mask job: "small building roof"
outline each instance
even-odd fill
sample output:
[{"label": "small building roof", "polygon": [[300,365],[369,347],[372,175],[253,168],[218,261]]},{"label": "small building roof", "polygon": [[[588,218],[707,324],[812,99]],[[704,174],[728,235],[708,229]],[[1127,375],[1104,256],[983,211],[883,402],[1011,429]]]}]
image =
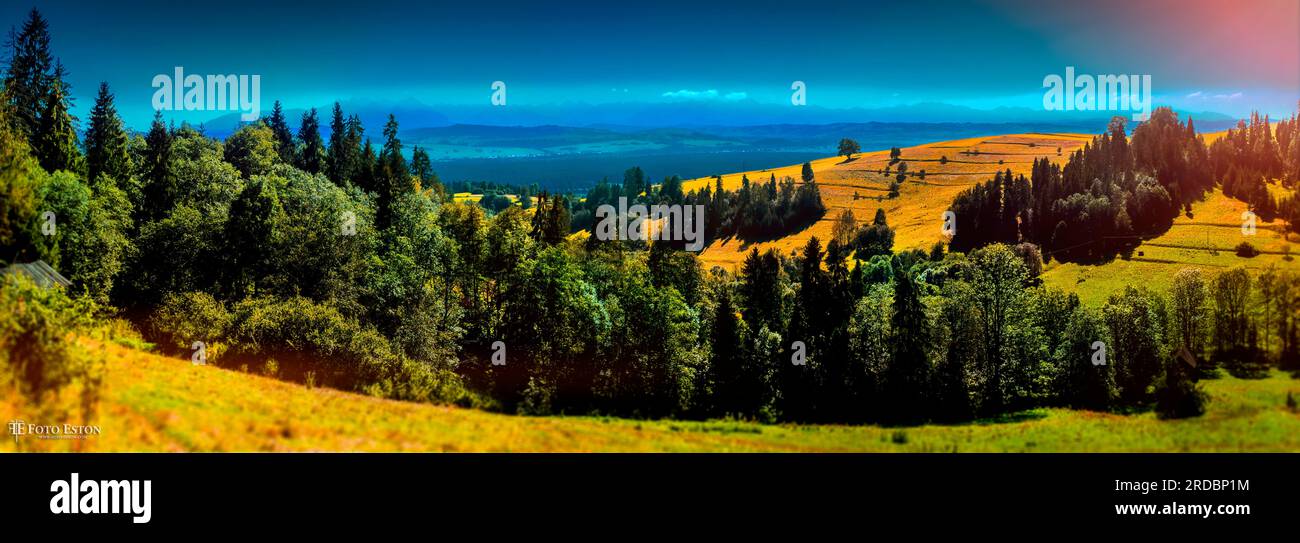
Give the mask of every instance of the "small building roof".
[{"label": "small building roof", "polygon": [[3,268],[0,272],[6,275],[11,274],[21,274],[27,276],[37,285],[43,288],[48,288],[55,285],[67,288],[71,286],[71,282],[48,264],[41,259],[30,263],[16,263]]}]

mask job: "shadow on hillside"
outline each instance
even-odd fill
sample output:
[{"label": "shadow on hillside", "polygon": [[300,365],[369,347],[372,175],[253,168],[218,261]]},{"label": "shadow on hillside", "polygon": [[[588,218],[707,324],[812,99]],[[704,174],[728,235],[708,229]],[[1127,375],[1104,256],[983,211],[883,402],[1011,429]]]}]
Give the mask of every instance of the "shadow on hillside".
[{"label": "shadow on hillside", "polygon": [[1040,410],[1031,410],[1002,414],[994,417],[975,420],[971,424],[982,425],[986,425],[1025,422],[1046,418],[1047,412]]},{"label": "shadow on hillside", "polygon": [[[826,212],[824,212],[815,219],[801,222],[793,226],[787,231],[783,233],[777,233],[765,235],[751,235],[743,237],[737,234],[733,234],[719,239],[725,243],[735,240],[740,242],[739,252],[747,252],[752,245],[779,240],[799,234],[809,229],[825,217]],[[821,240],[824,249],[827,240]]]},{"label": "shadow on hillside", "polygon": [[978,425],[979,426],[988,426],[992,425],[1025,422],[1043,419],[1047,417],[1047,413],[1043,410],[1028,410],[1011,413],[1007,413],[991,417],[977,419],[969,421],[949,422],[943,422],[937,421],[929,424],[936,426],[954,427]]}]

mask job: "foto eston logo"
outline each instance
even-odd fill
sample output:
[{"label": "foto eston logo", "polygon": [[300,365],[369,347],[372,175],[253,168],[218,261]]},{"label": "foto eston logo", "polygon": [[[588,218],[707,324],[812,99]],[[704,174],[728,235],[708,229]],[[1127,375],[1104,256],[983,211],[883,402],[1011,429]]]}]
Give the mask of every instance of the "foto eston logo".
[{"label": "foto eston logo", "polygon": [[8,431],[13,437],[15,444],[19,443],[19,437],[26,434],[26,423],[19,419],[9,421],[8,426]]},{"label": "foto eston logo", "polygon": [[56,480],[51,483],[50,490],[54,494],[50,501],[50,511],[54,514],[133,514],[132,522],[138,524],[148,523],[151,519],[151,480],[111,480],[99,481],[93,480],[79,481],[79,473],[72,473],[69,480]]},{"label": "foto eston logo", "polygon": [[247,122],[256,121],[260,116],[260,75],[185,75],[183,67],[175,66],[173,75],[157,74],[152,81],[152,87],[157,88],[151,100],[154,110],[214,111],[241,110],[240,120]]},{"label": "foto eston logo", "polygon": [[41,439],[84,439],[90,436],[96,436],[102,434],[102,428],[97,425],[80,425],[68,424],[56,425],[29,423],[19,419],[15,419],[8,422],[8,430],[17,445],[21,436],[29,435]]}]

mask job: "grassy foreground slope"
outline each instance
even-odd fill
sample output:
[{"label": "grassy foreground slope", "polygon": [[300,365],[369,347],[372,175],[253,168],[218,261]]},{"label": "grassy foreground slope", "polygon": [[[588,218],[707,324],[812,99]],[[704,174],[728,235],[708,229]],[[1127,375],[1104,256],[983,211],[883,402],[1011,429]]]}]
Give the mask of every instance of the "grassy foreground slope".
[{"label": "grassy foreground slope", "polygon": [[[312,389],[286,382],[142,352],[113,343],[82,338],[76,347],[85,355],[104,358],[104,379],[97,419],[104,433],[84,440],[48,441],[25,437],[17,444],[11,439],[0,440],[0,451],[31,450],[129,451],[823,451],[948,452],[997,451],[1300,451],[1300,415],[1284,406],[1288,390],[1300,396],[1300,382],[1277,372],[1267,379],[1251,381],[1229,378],[1203,382],[1211,397],[1206,416],[1191,420],[1159,421],[1150,413],[1132,416],[1043,408],[1006,419],[951,426],[931,425],[899,429],[870,426],[774,425],[734,422],[641,421],[587,417],[522,417],[449,407],[391,401],[326,389]],[[0,397],[0,418],[19,418],[22,411],[13,396]]]}]

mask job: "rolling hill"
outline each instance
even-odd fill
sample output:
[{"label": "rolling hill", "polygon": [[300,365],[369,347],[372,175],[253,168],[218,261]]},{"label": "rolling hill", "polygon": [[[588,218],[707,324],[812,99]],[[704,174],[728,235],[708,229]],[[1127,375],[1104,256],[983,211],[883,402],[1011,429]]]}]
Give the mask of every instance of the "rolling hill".
[{"label": "rolling hill", "polygon": [[[831,157],[810,161],[829,212],[815,225],[777,240],[752,243],[733,238],[718,240],[706,247],[700,256],[706,266],[719,265],[729,269],[736,268],[750,250],[755,247],[762,251],[772,248],[786,254],[801,247],[813,236],[828,240],[834,220],[845,208],[851,210],[859,221],[870,221],[877,209],[883,209],[896,233],[895,249],[925,248],[942,239],[942,215],[957,194],[978,182],[986,181],[998,171],[1009,169],[1014,173],[1028,175],[1034,159],[1046,157],[1063,164],[1070,152],[1090,141],[1091,136],[1082,134],[1017,134],[963,139],[902,148],[901,161],[908,163],[909,172],[927,171],[924,179],[909,175],[897,198],[887,197],[896,166],[892,166],[889,176],[879,172],[890,163],[889,150],[860,153],[847,161],[842,157]],[[722,175],[724,187],[732,191],[741,185],[743,175],[752,181],[767,181],[770,175],[800,179],[801,163],[782,167]],[[715,182],[713,178],[700,178],[684,182],[684,190],[698,189]]]},{"label": "rolling hill", "polygon": [[[1091,135],[1029,133],[961,139],[902,148],[901,160],[909,164],[909,172],[926,171],[925,179],[909,176],[896,199],[887,197],[892,176],[879,173],[889,162],[889,150],[862,153],[847,161],[841,156],[810,161],[828,211],[817,224],[776,240],[751,242],[729,237],[711,242],[701,254],[702,264],[736,271],[750,249],[775,249],[784,254],[800,250],[812,235],[828,241],[834,220],[842,210],[851,209],[859,222],[872,220],[876,209],[883,209],[896,233],[894,250],[927,249],[934,243],[943,240],[942,215],[957,194],[975,184],[989,180],[997,170],[1007,170],[1028,176],[1034,159],[1043,157],[1063,165],[1072,151],[1091,141]],[[1043,280],[1047,285],[1078,293],[1085,303],[1101,303],[1107,296],[1140,278],[1140,283],[1165,292],[1179,268],[1197,266],[1213,271],[1241,265],[1255,272],[1269,266],[1300,266],[1286,259],[1296,239],[1284,237],[1281,221],[1257,221],[1255,235],[1242,235],[1242,215],[1248,208],[1246,203],[1227,197],[1217,190],[1193,205],[1191,216],[1180,215],[1169,230],[1145,241],[1130,255],[1103,264],[1085,265],[1054,261],[1044,268]],[[800,178],[801,164],[722,175],[724,187],[733,191],[747,175],[751,181],[766,181],[770,176]],[[1234,247],[1247,240],[1262,253],[1252,258],[1238,257]],[[697,189],[716,181],[711,177],[685,181],[685,190]],[[1219,133],[1206,134],[1207,142],[1223,134]]]}]

